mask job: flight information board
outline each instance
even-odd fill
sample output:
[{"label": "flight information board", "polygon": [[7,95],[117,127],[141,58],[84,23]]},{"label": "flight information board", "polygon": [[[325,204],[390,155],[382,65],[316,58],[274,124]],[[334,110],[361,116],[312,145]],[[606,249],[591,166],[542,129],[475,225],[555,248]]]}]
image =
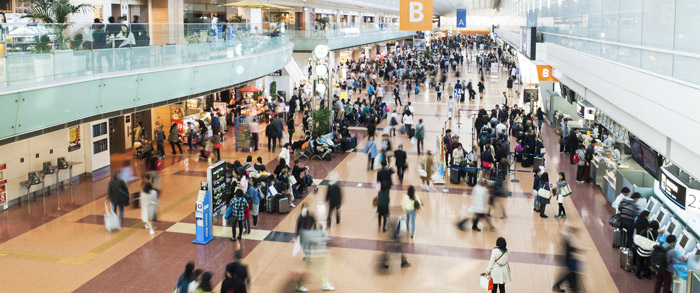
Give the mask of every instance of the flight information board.
[{"label": "flight information board", "polygon": [[225,186],[226,182],[225,177],[225,161],[220,161],[207,168],[207,181],[210,194],[211,192],[212,210],[212,222],[215,222],[219,219],[223,217],[225,210],[226,204],[224,201]]}]

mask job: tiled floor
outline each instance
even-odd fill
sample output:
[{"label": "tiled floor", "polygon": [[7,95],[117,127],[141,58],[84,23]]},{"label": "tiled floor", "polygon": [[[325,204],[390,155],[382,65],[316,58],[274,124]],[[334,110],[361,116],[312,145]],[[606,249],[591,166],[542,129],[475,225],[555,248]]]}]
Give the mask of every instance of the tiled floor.
[{"label": "tiled floor", "polygon": [[[67,188],[51,194],[32,202],[31,209],[25,204],[0,213],[0,269],[5,277],[1,292],[49,291],[54,292],[170,292],[185,264],[192,260],[199,267],[213,272],[215,284],[222,282],[225,264],[231,261],[234,249],[242,249],[252,277],[252,292],[291,292],[292,277],[305,269],[300,256],[292,257],[292,245],[299,208],[292,209],[289,214],[269,214],[261,211],[259,226],[241,241],[230,242],[231,227],[216,226],[214,230],[215,239],[207,245],[192,245],[194,229],[194,198],[200,181],[204,180],[208,164],[190,153],[182,156],[167,156],[161,182],[162,192],[156,236],[150,236],[140,221],[140,210],[127,207],[124,228],[115,234],[106,232],[103,225],[104,199],[107,183],[106,176],[82,179],[74,183],[72,192]],[[459,232],[454,223],[469,215],[470,189],[466,184],[438,186],[427,192],[417,192],[426,205],[417,216],[415,239],[402,243],[412,267],[400,269],[398,259],[393,259],[389,272],[376,272],[376,261],[388,240],[386,235],[377,231],[377,217],[370,203],[375,194],[372,184],[376,177],[375,171],[367,171],[366,155],[362,152],[367,133],[361,127],[350,130],[357,138],[360,151],[337,154],[331,162],[302,160],[316,179],[329,179],[334,172],[341,176],[344,199],[341,224],[330,226],[329,276],[339,292],[479,292],[478,277],[486,268],[490,251],[499,236],[508,240],[513,281],[507,284],[508,292],[549,292],[562,267],[560,246],[561,230],[568,225],[581,228],[578,244],[585,249],[581,257],[585,262],[585,273],[581,276],[584,292],[645,292],[651,290],[652,282],[638,280],[618,267],[618,252],[610,246],[611,230],[605,222],[613,212],[597,187],[572,183],[573,194],[565,204],[569,218],[563,219],[542,219],[532,212],[531,173],[519,172],[515,175],[520,183],[507,183],[512,196],[497,200],[497,207],[502,205],[509,218],[500,220],[501,208],[493,213],[494,232]],[[412,98],[416,117],[425,120],[427,149],[436,150],[437,138],[443,127],[451,128],[469,145],[473,110],[498,103],[506,81],[502,75],[498,80],[486,80],[487,94],[483,100],[460,105],[460,115],[447,123],[447,104],[436,102],[434,92],[426,91]],[[400,135],[392,138],[394,145],[403,144],[407,150],[409,166],[403,185],[395,185],[391,192],[391,213],[401,213],[400,200],[409,184],[420,185],[416,165],[420,158],[406,136]],[[575,171],[563,155],[551,151],[546,157],[548,173],[563,171],[572,178]],[[248,154],[233,151],[234,140],[230,132],[221,155],[226,160],[243,160]],[[326,187],[323,181],[317,194],[312,193],[302,198],[313,210],[318,203],[325,200]],[[551,126],[545,126],[544,139],[548,150],[557,150],[555,135]],[[276,155],[261,148],[254,156],[261,156],[269,168],[276,166]],[[123,160],[130,158],[130,154],[113,155],[112,169],[117,170]],[[307,286],[314,291],[320,291],[320,283],[312,278]],[[555,213],[556,205],[549,205],[546,212],[551,216]],[[141,161],[133,161],[139,175],[143,167]],[[129,183],[131,190],[136,190],[139,185],[138,181]],[[478,79],[472,70],[465,79]]]}]

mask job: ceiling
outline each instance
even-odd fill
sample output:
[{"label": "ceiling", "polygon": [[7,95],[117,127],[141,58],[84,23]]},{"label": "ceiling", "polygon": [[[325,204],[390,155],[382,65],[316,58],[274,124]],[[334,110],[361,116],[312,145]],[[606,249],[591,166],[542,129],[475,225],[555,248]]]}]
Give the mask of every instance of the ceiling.
[{"label": "ceiling", "polygon": [[491,16],[495,14],[497,8],[500,4],[501,0],[434,0],[433,5],[433,13],[436,15],[451,17],[455,16],[456,12],[456,9],[467,9],[469,15]]}]

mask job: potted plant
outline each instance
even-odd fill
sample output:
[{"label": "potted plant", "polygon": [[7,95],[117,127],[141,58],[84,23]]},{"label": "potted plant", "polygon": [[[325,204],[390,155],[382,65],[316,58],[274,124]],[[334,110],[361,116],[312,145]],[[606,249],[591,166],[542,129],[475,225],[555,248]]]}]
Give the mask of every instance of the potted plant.
[{"label": "potted plant", "polygon": [[318,24],[319,22],[320,30],[325,30],[327,25],[330,21],[330,19],[328,17],[324,17],[317,20]]},{"label": "potted plant", "polygon": [[316,110],[311,112],[313,126],[312,129],[312,136],[316,137],[324,135],[330,132],[331,127],[330,123],[331,115],[331,111],[327,109]]},{"label": "potted plant", "polygon": [[274,81],[270,83],[270,96],[272,101],[277,101],[277,90],[276,85],[277,87],[276,81]]},{"label": "potted plant", "polygon": [[71,4],[69,0],[28,0],[31,5],[26,11],[26,14],[21,18],[29,18],[41,21],[49,25],[56,38],[59,47],[53,49],[65,49],[66,45],[66,40],[64,33],[68,25],[70,16],[75,13],[88,13],[93,9],[93,5],[82,3],[84,4],[75,5]]},{"label": "potted plant", "polygon": [[81,49],[83,42],[83,37],[82,33],[79,33],[74,36],[72,40],[70,40],[70,49],[76,51]]}]

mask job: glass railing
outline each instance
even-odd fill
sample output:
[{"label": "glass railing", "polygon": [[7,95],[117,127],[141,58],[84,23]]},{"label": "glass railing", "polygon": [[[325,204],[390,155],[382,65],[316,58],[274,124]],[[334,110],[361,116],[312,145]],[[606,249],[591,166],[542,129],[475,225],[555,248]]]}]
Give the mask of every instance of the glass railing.
[{"label": "glass railing", "polygon": [[380,24],[374,23],[342,23],[340,24],[329,24],[324,27],[316,25],[318,29],[310,30],[292,30],[288,31],[289,38],[296,39],[321,39],[336,38],[351,37],[375,33],[400,31],[398,24],[392,23],[384,23]]},{"label": "glass railing", "polygon": [[13,86],[95,74],[138,69],[152,68],[244,56],[279,48],[289,43],[285,26],[271,24],[97,24],[0,24],[1,47],[3,55],[0,59],[0,87]]},{"label": "glass railing", "polygon": [[700,54],[635,45],[588,38],[565,35],[548,32],[542,32],[545,42],[555,44],[626,65],[698,85],[700,85]]}]

